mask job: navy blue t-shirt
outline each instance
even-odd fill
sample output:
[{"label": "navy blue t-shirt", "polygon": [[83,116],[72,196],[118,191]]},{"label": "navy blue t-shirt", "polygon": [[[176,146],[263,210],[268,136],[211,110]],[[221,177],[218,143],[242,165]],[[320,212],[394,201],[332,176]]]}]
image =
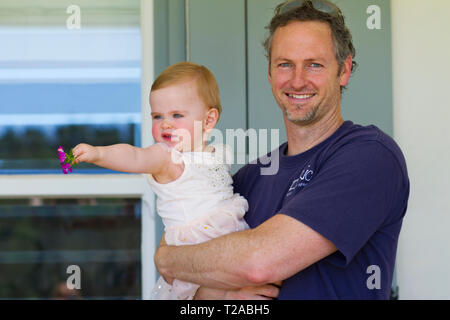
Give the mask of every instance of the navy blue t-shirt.
[{"label": "navy blue t-shirt", "polygon": [[235,191],[245,197],[249,203],[249,210],[245,217],[250,227],[254,228],[276,214],[281,213],[292,217],[307,225],[329,240],[337,247],[338,251],[283,281],[279,299],[388,299],[392,281],[398,238],[402,223],[407,207],[409,192],[409,182],[405,161],[401,151],[394,141],[375,126],[360,126],[346,120],[332,136],[313,148],[295,156],[286,156],[287,143],[281,145],[277,151],[272,152],[269,156],[279,153],[279,169],[276,175],[261,175],[261,169],[271,166],[267,162],[259,161],[245,166],[233,176]]}]

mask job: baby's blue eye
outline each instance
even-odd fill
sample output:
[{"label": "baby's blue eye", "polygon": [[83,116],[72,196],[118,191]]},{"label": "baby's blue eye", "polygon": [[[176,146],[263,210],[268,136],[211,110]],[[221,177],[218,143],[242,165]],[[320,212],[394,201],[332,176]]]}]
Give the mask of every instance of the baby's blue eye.
[{"label": "baby's blue eye", "polygon": [[180,114],[179,114],[174,114],[173,117],[176,118],[180,118],[184,116]]},{"label": "baby's blue eye", "polygon": [[153,119],[157,120],[163,118],[159,115],[155,115],[154,114]]}]

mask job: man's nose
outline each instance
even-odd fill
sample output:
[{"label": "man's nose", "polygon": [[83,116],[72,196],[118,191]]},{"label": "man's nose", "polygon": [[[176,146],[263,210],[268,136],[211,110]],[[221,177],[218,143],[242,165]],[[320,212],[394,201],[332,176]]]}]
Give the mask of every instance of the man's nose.
[{"label": "man's nose", "polygon": [[301,68],[296,68],[292,74],[291,83],[292,88],[300,90],[301,89],[306,85],[307,81],[306,76],[306,71]]}]

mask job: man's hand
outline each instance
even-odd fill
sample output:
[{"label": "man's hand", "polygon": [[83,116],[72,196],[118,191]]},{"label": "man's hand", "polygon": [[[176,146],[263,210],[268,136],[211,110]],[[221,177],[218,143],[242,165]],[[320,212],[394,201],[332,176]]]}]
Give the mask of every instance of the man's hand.
[{"label": "man's hand", "polygon": [[258,286],[252,287],[246,287],[238,289],[230,289],[230,290],[201,287],[197,290],[194,300],[271,300],[278,297],[280,288],[276,285],[270,284]]},{"label": "man's hand", "polygon": [[[160,241],[160,243],[154,256],[154,262],[156,267],[159,273],[158,267],[157,256],[158,251],[169,245],[165,242],[165,233],[164,233]],[[162,276],[166,282],[167,283],[171,285],[173,284],[173,282],[174,278],[171,278],[167,276],[162,275]]]}]

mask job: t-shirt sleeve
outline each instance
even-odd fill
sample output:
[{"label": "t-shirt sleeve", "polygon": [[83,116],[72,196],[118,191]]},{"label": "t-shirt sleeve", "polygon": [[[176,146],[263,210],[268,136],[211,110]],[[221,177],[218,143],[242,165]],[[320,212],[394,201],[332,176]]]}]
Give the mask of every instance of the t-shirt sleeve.
[{"label": "t-shirt sleeve", "polygon": [[345,145],[323,162],[312,180],[290,200],[282,206],[279,212],[292,217],[307,225],[332,242],[346,259],[342,264],[347,265],[368,240],[387,220],[397,219],[389,215],[397,214],[394,208],[399,201],[403,179],[401,168],[396,158],[391,151],[377,141],[368,141]]}]

